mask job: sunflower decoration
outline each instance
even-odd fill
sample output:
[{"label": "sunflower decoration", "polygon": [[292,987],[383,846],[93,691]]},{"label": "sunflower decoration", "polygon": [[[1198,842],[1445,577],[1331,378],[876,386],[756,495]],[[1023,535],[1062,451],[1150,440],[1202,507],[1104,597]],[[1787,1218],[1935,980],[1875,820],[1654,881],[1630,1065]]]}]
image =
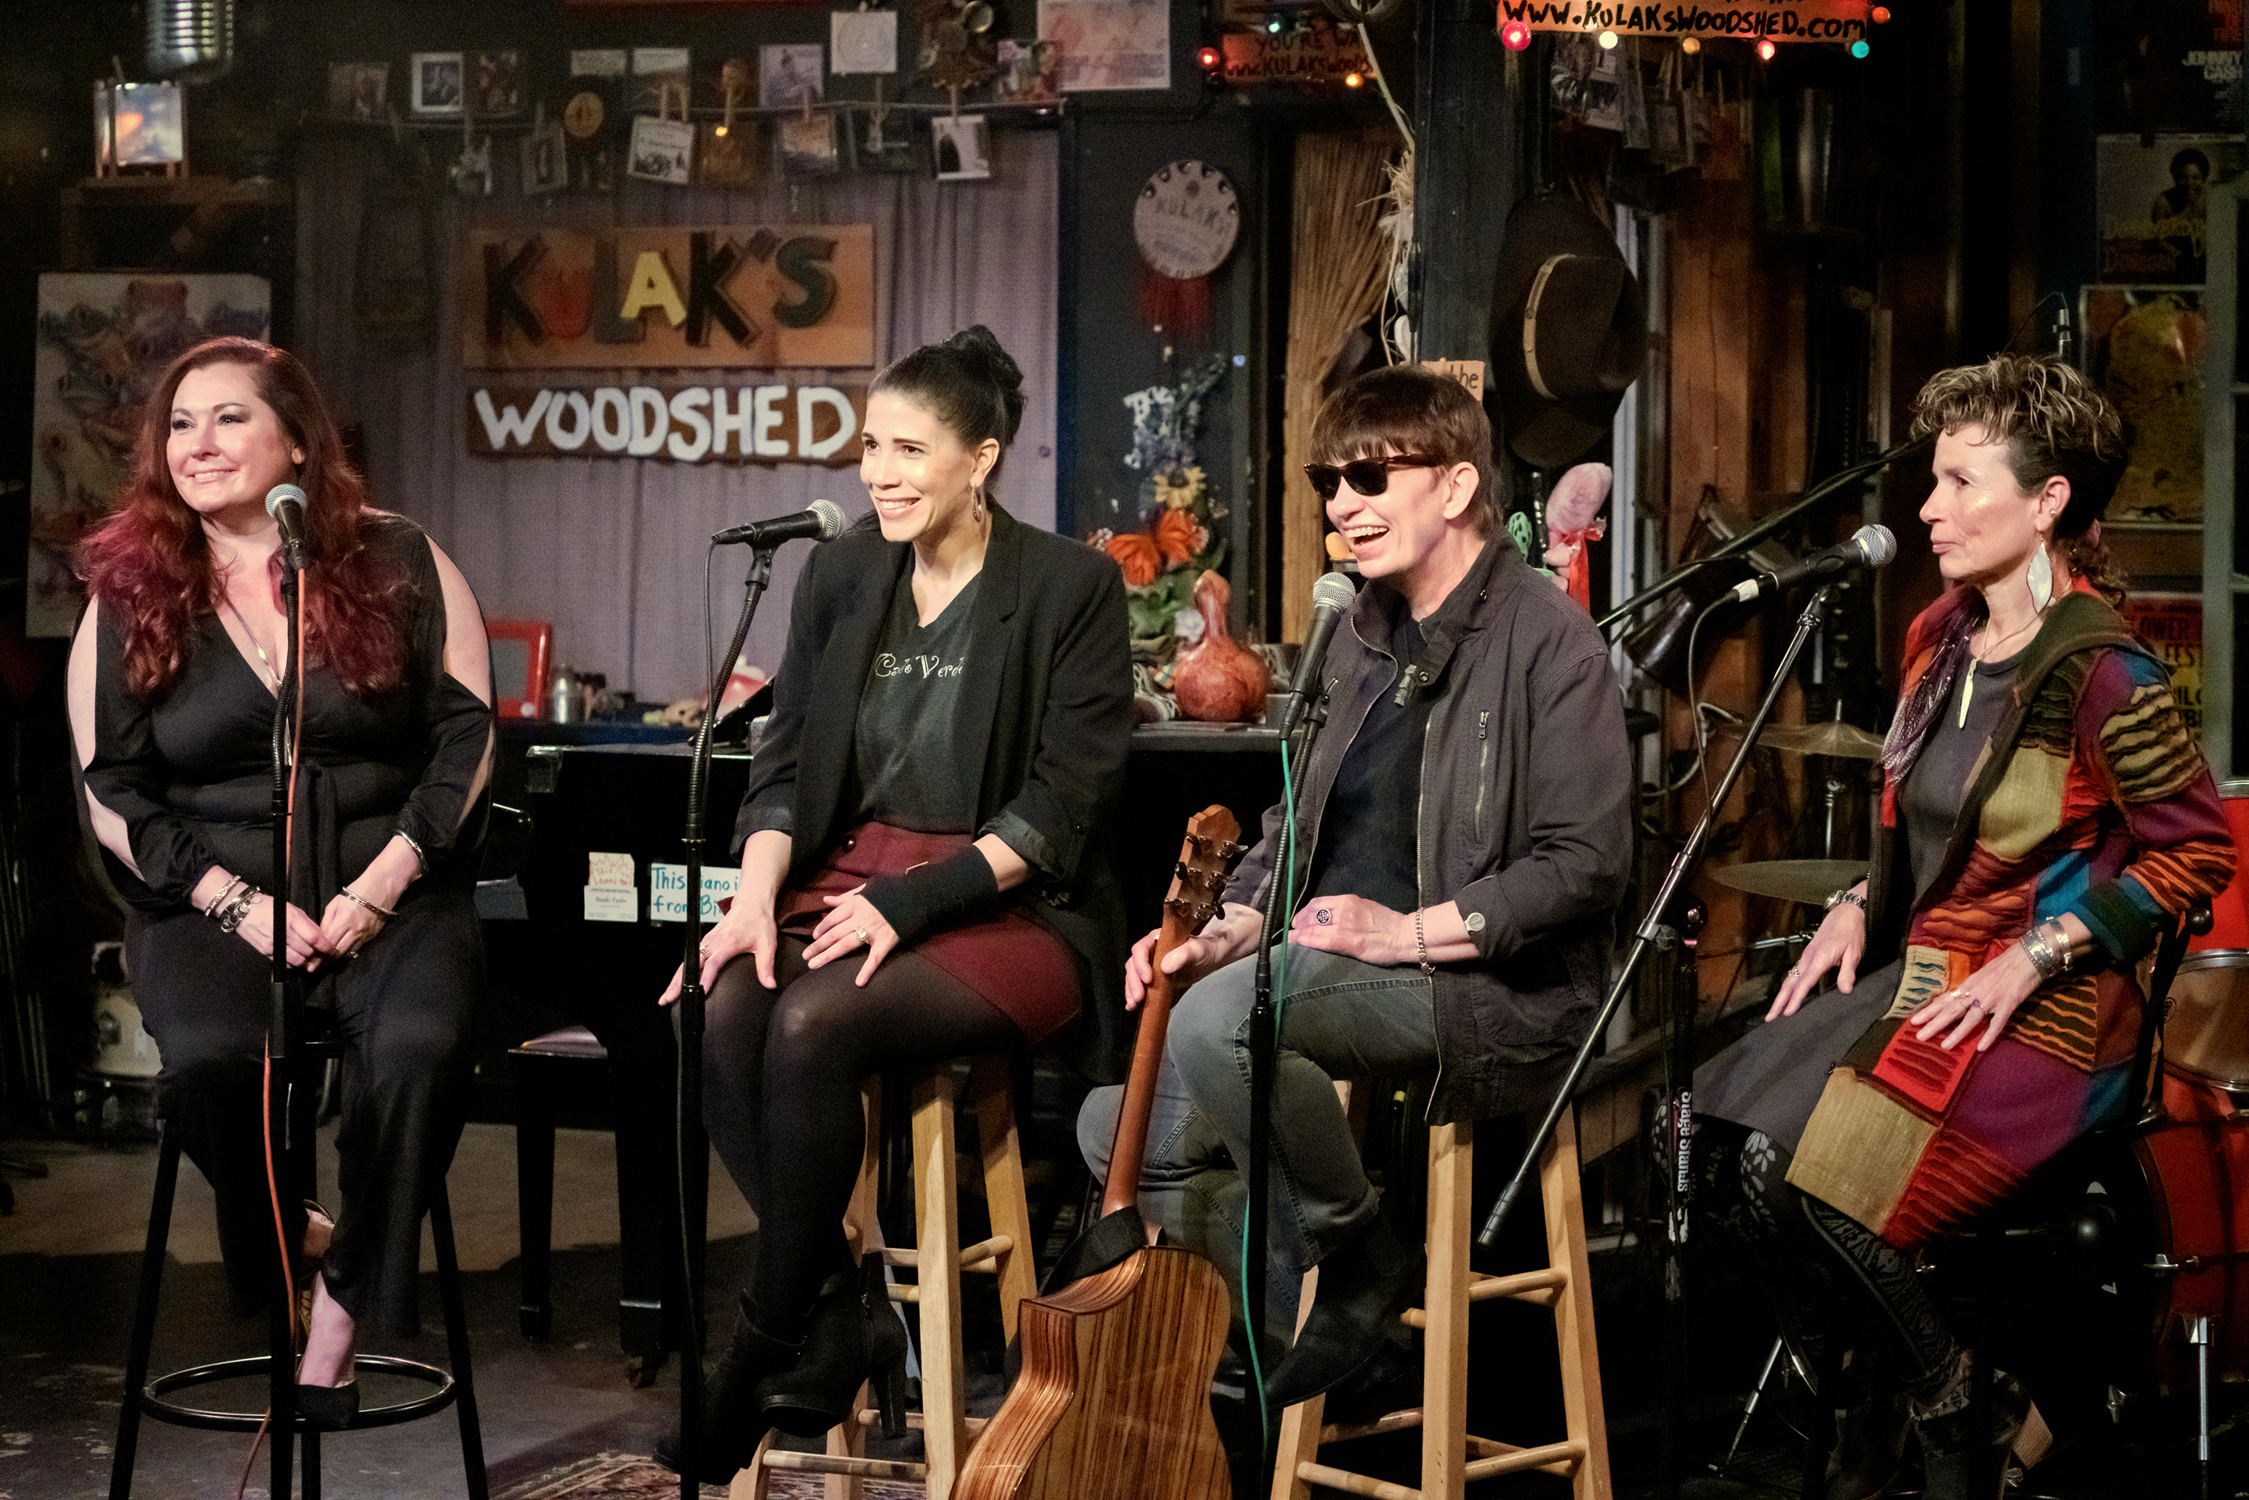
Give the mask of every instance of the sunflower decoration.
[{"label": "sunflower decoration", "polygon": [[[1225,513],[1194,453],[1201,403],[1223,373],[1225,360],[1213,355],[1186,370],[1176,385],[1151,387],[1123,398],[1134,417],[1134,447],[1123,463],[1143,475],[1132,507],[1140,525],[1130,531],[1113,526],[1096,531],[1088,541],[1118,563],[1126,587],[1136,677],[1145,689],[1168,694],[1173,662],[1179,643],[1177,622],[1182,612],[1193,615],[1192,586],[1205,570],[1222,567],[1226,547],[1213,525]],[[1126,502],[1115,501],[1112,508],[1124,511]]]}]

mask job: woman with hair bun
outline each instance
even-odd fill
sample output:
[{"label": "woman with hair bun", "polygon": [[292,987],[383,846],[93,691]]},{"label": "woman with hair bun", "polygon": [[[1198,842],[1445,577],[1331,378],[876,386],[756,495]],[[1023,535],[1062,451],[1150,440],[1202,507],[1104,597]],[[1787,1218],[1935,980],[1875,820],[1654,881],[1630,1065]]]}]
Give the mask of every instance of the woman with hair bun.
[{"label": "woman with hair bun", "polygon": [[[162,1055],[160,1113],[214,1188],[230,1293],[239,1312],[255,1311],[292,1274],[281,1266],[281,1243],[314,1297],[299,1370],[298,1411],[321,1426],[349,1426],[358,1412],[353,1360],[357,1331],[370,1322],[399,1337],[414,1332],[425,1187],[446,1170],[464,1118],[467,1015],[484,963],[472,896],[493,722],[485,630],[468,582],[416,525],[371,506],[311,376],[290,353],[246,338],[202,343],[176,359],[148,401],[121,510],[85,543],[80,560],[91,598],[68,667],[69,714],[94,832],[113,883],[132,905],[124,943],[137,999]],[[339,1211],[333,1222],[299,1201],[268,1202],[259,1067],[269,1019],[269,966],[276,926],[343,1044]],[[270,730],[285,648],[277,526],[264,501],[282,483],[303,489],[307,561],[290,890],[273,889]]]},{"label": "woman with hair bun", "polygon": [[1696,1078],[1696,1153],[1706,1212],[1750,1241],[1799,1364],[1838,1418],[1827,1500],[1868,1500],[1894,1483],[1909,1430],[1918,1438],[1929,1497],[1994,1500],[2012,1449],[2027,1468],[2042,1456],[2049,1435],[2021,1381],[1992,1370],[1988,1404],[1972,1401],[1971,1360],[1915,1277],[1916,1252],[2007,1195],[2078,1135],[2132,1114],[2144,1080],[2131,1077],[2143,1003],[2134,966],[2195,902],[2224,888],[2236,862],[2209,770],[2174,701],[2166,671],[2116,612],[2125,590],[2101,540],[2099,520],[2125,467],[2122,420],[2104,397],[2057,360],[2008,355],[1936,374],[1915,400],[1915,434],[1934,438],[1932,491],[1920,511],[1947,590],[1908,627],[1901,702],[1884,746],[1881,825],[1868,878],[1829,897],[1827,916],[1757,1028]]},{"label": "woman with hair bun", "polygon": [[861,1382],[902,1372],[906,1335],[879,1286],[865,1287],[840,1227],[864,1145],[859,1083],[884,1069],[1033,1046],[1072,1020],[1091,989],[1096,1004],[1121,1001],[1122,906],[1097,838],[1120,791],[1132,718],[1128,632],[1121,574],[1103,554],[1011,519],[988,491],[1025,407],[1018,366],[980,325],[899,358],[869,388],[860,470],[874,513],[811,554],[796,587],[774,707],[734,829],[742,864],[736,899],[703,942],[702,981],[708,992],[704,1115],[718,1153],[760,1219],[759,1256],[729,1343],[709,1381],[699,1454],[668,1443],[658,1457],[721,1484],[747,1461],[767,1427],[813,1436],[842,1421]]}]

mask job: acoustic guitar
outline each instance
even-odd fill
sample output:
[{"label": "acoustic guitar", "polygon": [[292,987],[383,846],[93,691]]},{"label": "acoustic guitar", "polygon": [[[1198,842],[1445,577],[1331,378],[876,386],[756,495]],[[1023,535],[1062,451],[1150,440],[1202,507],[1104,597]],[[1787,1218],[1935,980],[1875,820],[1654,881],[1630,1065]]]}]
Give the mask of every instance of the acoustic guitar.
[{"label": "acoustic guitar", "polygon": [[[1211,1263],[1181,1246],[1143,1245],[1118,1262],[1049,1296],[1024,1302],[1019,1318],[1022,1376],[973,1447],[954,1493],[958,1500],[1222,1500],[1231,1495],[1226,1455],[1209,1406],[1210,1385],[1228,1332],[1227,1286]],[[1213,805],[1190,820],[1154,952],[1155,978],[1142,1002],[1140,1027],[1102,1200],[1103,1218],[1137,1207],[1138,1183],[1175,987],[1160,962],[1216,914],[1227,860],[1238,850],[1239,825],[1227,808]]]}]

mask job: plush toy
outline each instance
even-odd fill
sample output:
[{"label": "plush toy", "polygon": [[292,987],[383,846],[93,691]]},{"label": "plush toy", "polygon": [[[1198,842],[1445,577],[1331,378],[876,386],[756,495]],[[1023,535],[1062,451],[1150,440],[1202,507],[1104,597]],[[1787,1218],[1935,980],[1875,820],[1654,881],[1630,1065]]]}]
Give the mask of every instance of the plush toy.
[{"label": "plush toy", "polygon": [[1551,489],[1546,505],[1548,540],[1543,559],[1554,571],[1557,580],[1580,606],[1590,610],[1590,571],[1586,544],[1605,535],[1605,521],[1599,513],[1608,496],[1613,476],[1609,465],[1583,462],[1567,470]]}]

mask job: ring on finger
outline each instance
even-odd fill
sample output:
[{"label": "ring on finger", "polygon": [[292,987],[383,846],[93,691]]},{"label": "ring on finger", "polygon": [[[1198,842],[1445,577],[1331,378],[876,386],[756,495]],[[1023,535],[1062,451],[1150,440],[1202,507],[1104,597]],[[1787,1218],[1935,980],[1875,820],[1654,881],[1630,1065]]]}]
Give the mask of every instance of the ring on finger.
[{"label": "ring on finger", "polygon": [[868,929],[862,927],[854,930],[855,939],[862,945],[871,946],[871,939]]}]

